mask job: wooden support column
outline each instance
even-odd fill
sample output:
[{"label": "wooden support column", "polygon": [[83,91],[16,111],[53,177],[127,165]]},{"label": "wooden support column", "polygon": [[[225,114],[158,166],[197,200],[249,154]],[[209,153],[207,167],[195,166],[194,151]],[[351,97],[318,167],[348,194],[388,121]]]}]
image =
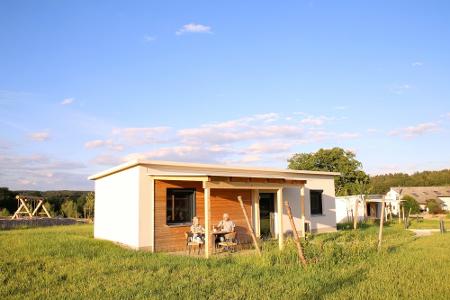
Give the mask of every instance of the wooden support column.
[{"label": "wooden support column", "polygon": [[304,237],[305,237],[305,189],[304,185],[301,185],[300,190],[300,198],[301,220],[301,236]]},{"label": "wooden support column", "polygon": [[279,188],[277,191],[277,223],[278,235],[279,249],[283,251],[284,245],[284,240],[283,221],[283,188]]},{"label": "wooden support column", "polygon": [[211,241],[211,228],[210,219],[211,215],[210,210],[210,188],[204,188],[204,200],[205,228],[205,245],[204,250],[206,259],[207,258],[209,258],[211,254],[211,250],[212,246]]},{"label": "wooden support column", "polygon": [[261,236],[260,229],[260,202],[259,191],[257,188],[256,190],[252,190],[252,199],[254,211],[253,212],[254,219],[253,217],[254,223],[255,233],[257,237],[260,237]]}]

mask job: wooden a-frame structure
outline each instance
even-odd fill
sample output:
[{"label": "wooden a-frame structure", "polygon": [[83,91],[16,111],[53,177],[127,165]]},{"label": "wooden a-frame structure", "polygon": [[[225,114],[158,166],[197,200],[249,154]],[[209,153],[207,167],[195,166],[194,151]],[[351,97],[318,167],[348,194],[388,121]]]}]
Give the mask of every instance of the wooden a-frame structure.
[{"label": "wooden a-frame structure", "polygon": [[51,216],[43,204],[45,200],[41,197],[29,196],[21,195],[17,195],[16,198],[18,201],[18,208],[14,214],[11,218],[12,219],[19,219],[21,215],[28,215],[29,218],[33,218],[33,217],[38,215],[38,212],[41,207],[43,211],[43,214],[47,216],[49,218],[51,218]]}]

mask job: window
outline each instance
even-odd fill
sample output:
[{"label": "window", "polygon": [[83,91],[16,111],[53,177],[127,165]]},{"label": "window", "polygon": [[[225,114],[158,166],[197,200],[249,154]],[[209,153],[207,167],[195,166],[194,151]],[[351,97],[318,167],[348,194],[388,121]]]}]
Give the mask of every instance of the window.
[{"label": "window", "polygon": [[167,189],[167,198],[166,202],[167,204],[166,209],[167,225],[173,225],[190,223],[195,214],[195,189]]},{"label": "window", "polygon": [[319,215],[323,214],[322,207],[322,195],[323,191],[321,190],[310,190],[310,194],[311,214],[314,215]]}]

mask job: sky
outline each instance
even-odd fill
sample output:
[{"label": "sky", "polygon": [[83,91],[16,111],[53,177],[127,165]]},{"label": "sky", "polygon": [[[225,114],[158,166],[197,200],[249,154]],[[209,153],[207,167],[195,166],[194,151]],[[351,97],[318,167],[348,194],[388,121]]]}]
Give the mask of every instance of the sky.
[{"label": "sky", "polygon": [[314,152],[321,148],[341,147],[354,152],[369,175],[450,168],[450,1],[124,1],[42,1],[2,0],[0,4],[0,185],[15,189],[66,189],[93,190],[89,175],[132,159],[169,160],[286,168],[288,158],[295,153]]}]

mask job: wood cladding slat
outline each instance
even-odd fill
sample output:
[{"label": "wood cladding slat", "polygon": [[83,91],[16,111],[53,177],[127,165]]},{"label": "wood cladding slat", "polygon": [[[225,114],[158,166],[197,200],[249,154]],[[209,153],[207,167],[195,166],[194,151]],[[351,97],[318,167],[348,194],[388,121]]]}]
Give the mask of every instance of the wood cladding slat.
[{"label": "wood cladding slat", "polygon": [[[185,249],[185,242],[184,233],[189,230],[189,226],[170,226],[166,225],[166,192],[168,188],[194,188],[196,191],[196,209],[195,213],[199,218],[200,224],[204,225],[204,202],[202,182],[176,181],[169,181],[155,180],[155,251],[159,252],[164,251],[180,251]],[[245,207],[249,216],[251,216],[251,190],[217,190],[211,189],[211,224],[216,225],[222,218],[223,213],[228,213],[231,219],[235,222],[238,239],[242,242],[248,242],[250,238],[250,234],[246,227],[244,215],[237,200],[238,194],[243,197]]]}]

